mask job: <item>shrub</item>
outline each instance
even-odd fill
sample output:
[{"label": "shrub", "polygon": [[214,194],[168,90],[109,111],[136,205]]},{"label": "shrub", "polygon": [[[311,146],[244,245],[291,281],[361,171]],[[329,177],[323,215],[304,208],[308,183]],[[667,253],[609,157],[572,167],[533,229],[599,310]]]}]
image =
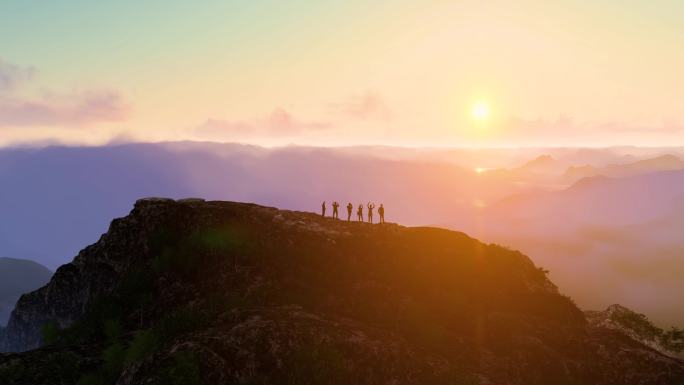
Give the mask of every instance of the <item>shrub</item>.
[{"label": "shrub", "polygon": [[162,382],[166,384],[177,385],[200,385],[201,383],[200,372],[196,357],[192,352],[178,352],[174,354],[172,362],[162,371]]},{"label": "shrub", "polygon": [[625,311],[623,312],[617,312],[612,315],[612,320],[626,328],[633,330],[641,336],[654,340],[662,334],[662,330],[651,323],[645,315],[629,311]]},{"label": "shrub", "polygon": [[109,342],[113,342],[117,341],[121,337],[122,333],[122,329],[121,324],[118,319],[106,319],[103,324],[104,333]]},{"label": "shrub", "polygon": [[116,333],[114,329],[107,331],[106,323],[111,323],[108,327],[113,328],[113,323],[117,323],[126,312],[126,305],[119,300],[117,296],[108,296],[99,298],[91,302],[86,313],[76,322],[68,328],[60,331],[60,339],[63,344],[77,344],[90,341],[94,338],[108,337],[106,333]]},{"label": "shrub", "polygon": [[42,343],[44,345],[51,345],[57,342],[60,336],[60,329],[55,322],[48,322],[43,325],[41,329]]},{"label": "shrub", "polygon": [[684,350],[684,330],[674,327],[670,328],[672,329],[663,332],[660,338],[660,341],[663,346],[671,352],[680,353]]},{"label": "shrub", "polygon": [[124,361],[126,357],[126,351],[123,345],[117,342],[113,344],[107,348],[103,351],[103,368],[105,373],[107,377],[115,380],[118,375],[123,367]]},{"label": "shrub", "polygon": [[205,319],[199,314],[194,312],[189,308],[183,308],[161,319],[158,325],[154,329],[155,332],[161,343],[167,343],[179,336],[193,331],[204,325]]},{"label": "shrub", "polygon": [[144,330],[136,333],[134,338],[127,350],[125,355],[124,364],[127,365],[137,362],[145,358],[149,354],[158,348],[159,343],[159,339],[156,333],[151,330]]}]

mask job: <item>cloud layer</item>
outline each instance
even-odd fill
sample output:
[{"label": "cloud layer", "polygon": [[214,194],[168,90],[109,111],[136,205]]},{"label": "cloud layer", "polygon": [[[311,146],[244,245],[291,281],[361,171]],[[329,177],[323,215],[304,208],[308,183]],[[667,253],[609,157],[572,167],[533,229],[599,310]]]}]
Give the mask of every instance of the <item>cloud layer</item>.
[{"label": "cloud layer", "polygon": [[332,112],[354,119],[363,120],[377,120],[386,121],[390,119],[392,115],[391,111],[387,104],[381,96],[376,93],[370,91],[359,95],[354,95],[341,102],[331,104],[330,108]]},{"label": "cloud layer", "polygon": [[0,96],[4,92],[8,92],[13,90],[20,84],[29,80],[34,76],[35,70],[30,67],[22,67],[4,61],[0,58]]},{"label": "cloud layer", "polygon": [[308,132],[324,130],[333,127],[330,123],[325,122],[305,121],[298,119],[289,112],[282,108],[276,108],[268,115],[249,120],[236,120],[208,119],[195,130],[196,134],[213,138],[219,138],[233,140],[238,140],[251,138],[270,137],[290,137],[304,134]]},{"label": "cloud layer", "polygon": [[58,126],[81,127],[102,122],[122,121],[128,116],[128,108],[119,94],[115,91],[99,90],[93,90],[64,94],[48,94],[32,98],[20,95],[15,91],[29,84],[34,79],[35,69],[28,67],[22,67],[0,60],[0,127],[8,127],[12,128],[37,126],[42,127]]},{"label": "cloud layer", "polygon": [[121,98],[117,93],[109,91],[89,91],[81,94],[64,96],[59,100],[25,100],[17,98],[0,99],[0,126],[9,127],[54,126],[75,126],[79,127],[101,122],[121,121],[126,118],[128,110]]},{"label": "cloud layer", "polygon": [[[548,142],[554,140],[568,140],[573,143],[577,141],[585,141],[587,145],[593,140],[598,140],[604,138],[606,132],[611,132],[622,139],[636,137],[659,136],[673,134],[679,134],[684,132],[684,126],[674,121],[664,121],[654,124],[603,122],[579,122],[568,116],[562,115],[555,119],[528,119],[517,117],[511,117],[504,121],[498,129],[498,135],[501,139],[514,140]],[[621,144],[617,142],[612,144]]]}]

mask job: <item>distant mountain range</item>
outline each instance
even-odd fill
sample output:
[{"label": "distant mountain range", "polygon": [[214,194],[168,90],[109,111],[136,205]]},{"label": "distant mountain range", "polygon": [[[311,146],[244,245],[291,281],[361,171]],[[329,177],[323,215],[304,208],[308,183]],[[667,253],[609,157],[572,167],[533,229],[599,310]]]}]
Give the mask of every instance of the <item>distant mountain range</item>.
[{"label": "distant mountain range", "polygon": [[[547,192],[536,192],[511,196],[487,207],[485,215],[499,226],[509,226],[515,223],[524,222],[551,232],[561,231],[569,226],[575,226],[581,223],[624,226],[640,223],[667,216],[680,209],[684,209],[684,170],[659,172],[625,178],[612,178],[601,176],[582,179],[564,190]],[[548,227],[551,222],[554,226]]]},{"label": "distant mountain range", "polygon": [[636,161],[636,162],[624,164],[615,164],[602,167],[596,167],[591,165],[577,166],[570,166],[562,176],[569,182],[576,181],[584,178],[597,176],[618,177],[627,177],[656,172],[663,171],[680,170],[684,170],[684,161],[676,156],[668,154],[657,157]]},{"label": "distant mountain range", "polygon": [[[684,161],[678,156],[671,154],[666,154],[640,159],[629,157],[622,158],[620,163],[598,164],[586,164],[581,160],[571,156],[561,160],[545,153],[517,167],[501,169],[493,169],[485,172],[489,175],[525,180],[542,181],[559,185],[568,185],[585,178],[600,176],[617,178],[634,176],[663,171],[684,170]],[[574,163],[578,161],[583,164],[578,165]]]},{"label": "distant mountain range", "polygon": [[542,265],[551,270],[551,276],[584,307],[597,308],[612,302],[618,302],[645,312],[659,323],[666,325],[681,325],[684,321],[684,311],[679,293],[684,292],[684,283],[681,279],[684,269],[684,238],[680,235],[684,225],[684,171],[662,171],[629,177],[617,178],[599,176],[582,179],[564,190],[526,193],[511,196],[480,210],[472,224],[458,223],[447,227],[464,230],[478,237],[517,248],[531,255]]},{"label": "distant mountain range", "polygon": [[52,273],[49,269],[33,261],[27,260],[0,257],[0,327],[5,325],[17,301],[22,294],[30,292],[39,288],[44,285],[50,280]]}]

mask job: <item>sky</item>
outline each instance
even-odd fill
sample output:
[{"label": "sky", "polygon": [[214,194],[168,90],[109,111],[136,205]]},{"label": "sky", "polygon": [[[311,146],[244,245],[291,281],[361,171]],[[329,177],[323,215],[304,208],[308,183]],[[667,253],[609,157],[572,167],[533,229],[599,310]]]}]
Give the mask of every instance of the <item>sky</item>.
[{"label": "sky", "polygon": [[249,0],[162,1],[4,0],[0,4],[0,146],[61,143],[94,145],[122,141],[194,140],[251,143],[268,146],[291,144],[334,146],[374,144],[409,146],[538,146],[684,145],[684,2],[677,0],[532,1],[465,1]]}]

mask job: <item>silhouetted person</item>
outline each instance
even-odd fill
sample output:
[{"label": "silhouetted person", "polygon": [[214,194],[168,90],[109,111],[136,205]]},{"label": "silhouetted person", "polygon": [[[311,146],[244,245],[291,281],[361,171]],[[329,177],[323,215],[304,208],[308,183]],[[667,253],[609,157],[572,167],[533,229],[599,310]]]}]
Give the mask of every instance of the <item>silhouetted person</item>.
[{"label": "silhouetted person", "polygon": [[351,219],[352,212],[353,208],[353,205],[350,203],[348,203],[347,207],[346,205],[348,216],[348,223]]},{"label": "silhouetted person", "polygon": [[385,223],[384,214],[384,208],[382,202],[378,208],[379,219],[380,223]]},{"label": "silhouetted person", "polygon": [[375,204],[368,202],[367,206],[368,210],[368,221],[369,223],[373,223],[373,209],[375,208]]},{"label": "silhouetted person", "polygon": [[339,219],[338,211],[339,203],[335,201],[332,203],[333,211],[333,219]]},{"label": "silhouetted person", "polygon": [[359,222],[363,222],[363,204],[359,204],[357,212],[357,219]]},{"label": "silhouetted person", "polygon": [[325,217],[326,209],[326,203],[324,200],[321,207],[322,211],[322,217]]}]

